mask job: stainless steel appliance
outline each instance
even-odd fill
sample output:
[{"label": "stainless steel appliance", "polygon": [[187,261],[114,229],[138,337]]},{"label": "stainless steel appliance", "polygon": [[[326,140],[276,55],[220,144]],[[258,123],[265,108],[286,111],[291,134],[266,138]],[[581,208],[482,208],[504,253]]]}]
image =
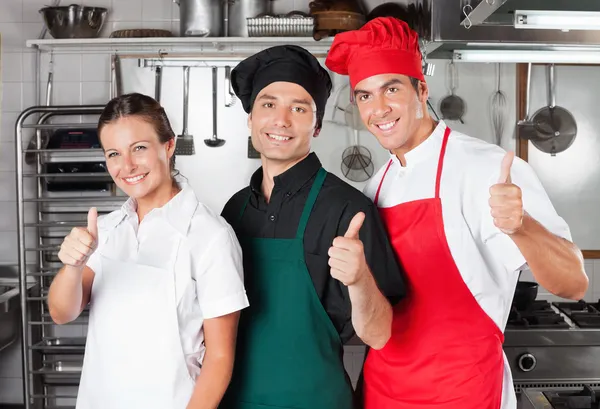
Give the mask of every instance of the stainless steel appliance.
[{"label": "stainless steel appliance", "polygon": [[47,149],[54,152],[53,157],[49,154],[43,156],[44,161],[42,168],[46,175],[43,177],[45,189],[50,192],[67,191],[110,191],[114,185],[111,178],[108,174],[104,158],[96,154],[96,159],[91,161],[87,158],[82,158],[69,153],[72,149],[85,150],[100,150],[100,145],[97,130],[84,128],[82,129],[59,129],[50,136]]},{"label": "stainless steel appliance", "polygon": [[[520,409],[535,408],[573,408],[577,409],[588,408],[600,409],[600,404],[593,406],[565,406],[560,399],[575,392],[597,388],[600,391],[600,303],[574,302],[552,302],[537,300],[527,310],[519,310],[513,307],[506,326],[504,349],[512,372],[515,389],[518,393]],[[583,399],[575,399],[576,403]],[[543,406],[530,406],[535,404]]]},{"label": "stainless steel appliance", "polygon": [[18,274],[16,266],[8,265],[0,265],[0,352],[14,343],[18,336],[20,329],[20,314],[19,299]]},{"label": "stainless steel appliance", "polygon": [[600,388],[586,384],[581,387],[575,388],[569,388],[553,391],[533,390],[527,390],[522,394],[521,407],[524,409],[600,409]]},{"label": "stainless steel appliance", "polygon": [[600,2],[593,0],[577,1],[567,0],[408,0],[397,3],[405,4],[409,13],[407,19],[413,22],[412,26],[418,33],[425,46],[428,60],[453,58],[454,51],[458,53],[457,58],[462,58],[461,51],[482,49],[507,51],[520,50],[524,51],[555,50],[558,44],[564,49],[581,49],[581,47],[589,47],[597,49],[600,45],[600,31],[592,29],[563,31],[557,30],[518,29],[514,27],[515,10],[541,10],[555,12],[584,11],[595,12],[600,11]]}]

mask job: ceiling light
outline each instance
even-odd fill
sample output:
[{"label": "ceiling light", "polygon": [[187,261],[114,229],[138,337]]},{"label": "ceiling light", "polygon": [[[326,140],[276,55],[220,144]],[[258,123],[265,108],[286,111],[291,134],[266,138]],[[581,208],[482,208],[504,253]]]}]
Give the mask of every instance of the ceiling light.
[{"label": "ceiling light", "polygon": [[600,30],[600,12],[564,11],[538,10],[515,10],[514,27],[518,29],[555,29],[564,31],[575,30]]},{"label": "ceiling light", "polygon": [[496,49],[492,50],[456,50],[453,54],[453,61],[458,62],[489,63],[550,63],[583,64],[600,64],[600,50],[590,51],[546,51],[524,50],[505,50]]}]

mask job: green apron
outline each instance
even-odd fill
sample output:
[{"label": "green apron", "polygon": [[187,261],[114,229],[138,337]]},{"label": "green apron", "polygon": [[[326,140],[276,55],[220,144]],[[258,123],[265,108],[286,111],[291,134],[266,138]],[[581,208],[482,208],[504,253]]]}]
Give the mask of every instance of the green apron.
[{"label": "green apron", "polygon": [[[319,300],[305,262],[303,242],[304,232],[312,209],[327,173],[321,167],[312,186],[301,217],[295,239],[240,238],[244,259],[245,284],[251,307],[242,311],[238,332],[236,357],[232,381],[220,408],[225,409],[351,409],[353,405],[353,390],[343,366],[343,347],[337,332]],[[245,202],[240,215],[240,220],[248,203]]]}]

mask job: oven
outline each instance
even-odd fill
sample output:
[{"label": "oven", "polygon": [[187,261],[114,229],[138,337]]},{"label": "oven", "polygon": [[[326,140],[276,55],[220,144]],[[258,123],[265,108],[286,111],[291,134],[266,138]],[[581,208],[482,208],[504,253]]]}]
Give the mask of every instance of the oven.
[{"label": "oven", "polygon": [[514,385],[518,396],[519,409],[540,408],[551,409],[555,408],[568,409],[600,409],[600,338],[600,303],[576,302],[550,302],[537,299],[527,310],[518,310],[513,306],[506,326],[504,349],[512,372]]}]

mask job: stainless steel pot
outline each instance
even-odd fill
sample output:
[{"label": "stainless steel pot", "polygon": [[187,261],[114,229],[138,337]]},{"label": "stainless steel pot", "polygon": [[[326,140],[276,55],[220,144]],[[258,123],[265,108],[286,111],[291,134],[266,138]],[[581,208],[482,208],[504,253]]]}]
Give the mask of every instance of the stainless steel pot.
[{"label": "stainless steel pot", "polygon": [[234,37],[248,37],[248,31],[247,18],[253,18],[263,14],[267,14],[270,13],[271,5],[271,0],[229,0],[228,31],[228,35]]},{"label": "stainless steel pot", "polygon": [[180,13],[180,36],[203,37],[218,37],[223,35],[223,12],[224,0],[172,0],[179,5]]}]

